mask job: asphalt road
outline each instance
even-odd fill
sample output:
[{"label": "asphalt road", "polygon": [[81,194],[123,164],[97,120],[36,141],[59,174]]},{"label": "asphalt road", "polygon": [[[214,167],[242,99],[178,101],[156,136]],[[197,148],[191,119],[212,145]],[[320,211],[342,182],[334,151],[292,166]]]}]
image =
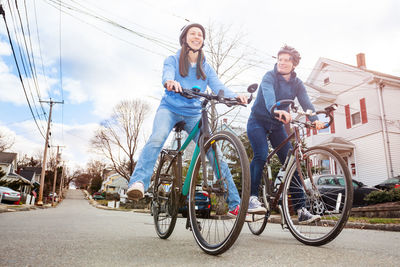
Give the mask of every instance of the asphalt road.
[{"label": "asphalt road", "polygon": [[70,190],[65,200],[56,208],[43,209],[20,212],[0,213],[0,266],[225,266],[368,266],[400,266],[400,232],[395,232],[353,229],[346,229],[332,242],[321,247],[311,247],[303,245],[291,236],[290,232],[282,230],[278,224],[270,224],[261,236],[253,236],[245,225],[238,240],[232,248],[221,256],[210,256],[201,251],[195,242],[191,232],[185,229],[185,219],[178,219],[174,232],[168,240],[160,240],[155,232],[152,218],[149,214],[104,210],[91,207],[81,191]]}]

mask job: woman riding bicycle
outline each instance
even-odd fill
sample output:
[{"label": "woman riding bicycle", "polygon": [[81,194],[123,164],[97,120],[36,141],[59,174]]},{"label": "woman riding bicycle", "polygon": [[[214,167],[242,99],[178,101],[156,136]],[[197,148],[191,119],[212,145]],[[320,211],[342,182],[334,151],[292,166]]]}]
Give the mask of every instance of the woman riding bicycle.
[{"label": "woman riding bicycle", "polygon": [[[281,144],[288,136],[285,129],[284,124],[288,124],[291,120],[291,115],[287,111],[287,105],[282,105],[271,114],[271,108],[277,102],[284,99],[293,99],[297,98],[304,111],[309,110],[315,111],[315,110],[308,96],[302,81],[296,75],[294,69],[298,65],[301,58],[297,50],[289,46],[285,45],[278,53],[274,70],[269,71],[265,74],[259,87],[258,94],[252,109],[247,125],[247,133],[254,153],[254,157],[250,165],[251,177],[251,195],[249,203],[248,213],[265,213],[266,209],[262,206],[257,197],[261,178],[263,170],[268,154],[268,138],[274,148]],[[319,215],[312,215],[309,211],[304,208],[304,192],[297,190],[291,190],[292,199],[300,221],[309,223],[320,219]],[[290,141],[277,152],[280,162],[283,164],[289,151],[292,147]],[[318,116],[310,116],[309,119],[314,123],[317,130],[322,129],[325,123],[318,121]],[[298,178],[297,174],[292,183]]]},{"label": "woman riding bicycle", "polygon": [[[202,50],[204,44],[205,34],[205,30],[203,26],[196,23],[192,23],[183,28],[179,38],[181,49],[174,55],[168,57],[164,62],[162,81],[163,85],[166,89],[159,106],[154,119],[152,133],[142,151],[130,180],[127,194],[129,199],[136,200],[144,197],[144,192],[148,189],[154,166],[165,141],[176,123],[181,121],[185,122],[184,130],[189,133],[195,126],[200,118],[201,106],[201,102],[198,98],[188,99],[179,94],[183,88],[192,88],[196,86],[202,93],[206,90],[208,85],[216,95],[222,89],[227,97],[237,97],[243,104],[247,104],[247,97],[243,95],[238,96],[222,84],[212,67],[207,63]],[[229,215],[236,216],[239,209],[240,198],[237,190],[231,190],[232,194],[228,197]],[[231,174],[227,175],[232,180]]]}]

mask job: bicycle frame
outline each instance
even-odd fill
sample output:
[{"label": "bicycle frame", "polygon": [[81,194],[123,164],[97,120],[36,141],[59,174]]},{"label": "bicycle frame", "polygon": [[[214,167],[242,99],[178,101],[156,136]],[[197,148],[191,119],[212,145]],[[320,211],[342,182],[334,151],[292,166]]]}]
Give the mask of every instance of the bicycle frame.
[{"label": "bicycle frame", "polygon": [[[183,196],[187,196],[189,191],[190,183],[190,179],[194,170],[195,164],[195,160],[200,153],[202,162],[204,162],[206,157],[204,149],[199,148],[203,147],[205,142],[210,138],[210,131],[206,107],[208,103],[208,100],[203,100],[202,107],[201,118],[190,133],[181,146],[181,137],[176,138],[178,143],[178,147],[175,151],[179,151],[173,158],[177,158],[178,172],[178,188]],[[187,147],[192,140],[196,137],[200,130],[200,135],[196,144],[195,149],[192,156],[189,167],[184,184],[182,185],[182,156],[183,152]],[[216,171],[217,179],[220,179],[220,174],[218,158],[214,148],[213,154],[215,161],[216,167]],[[204,181],[206,181],[206,170],[205,164],[203,164],[203,173]]]},{"label": "bicycle frame", "polygon": [[[286,172],[282,180],[276,195],[271,204],[273,208],[277,208],[279,199],[284,187],[284,183],[287,178],[288,174],[286,170],[287,166],[291,166],[292,162],[296,160],[297,169],[299,170],[300,166],[299,153],[301,154],[300,139],[300,135],[299,130],[296,125],[293,132],[280,144],[268,155],[267,160],[267,164],[269,164],[272,157],[285,145],[294,137],[296,141],[296,145],[293,150],[289,150],[288,154],[282,168]],[[302,171],[298,171],[299,177],[304,188],[306,188],[305,186],[304,179],[301,172]],[[268,171],[268,181],[265,182],[270,183],[272,178],[270,171]],[[269,201],[265,202],[269,204]]]}]

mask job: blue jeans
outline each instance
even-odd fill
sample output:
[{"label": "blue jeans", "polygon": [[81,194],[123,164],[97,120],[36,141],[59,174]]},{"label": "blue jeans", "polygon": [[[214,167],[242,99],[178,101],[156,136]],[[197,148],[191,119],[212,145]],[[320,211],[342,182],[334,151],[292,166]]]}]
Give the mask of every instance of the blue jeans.
[{"label": "blue jeans", "polygon": [[[156,113],[153,125],[152,133],[149,139],[146,143],[140,155],[134,170],[130,178],[128,188],[135,182],[143,182],[145,191],[148,189],[155,164],[165,142],[176,123],[183,120],[185,123],[184,130],[188,133],[190,133],[200,119],[201,115],[191,116],[185,116],[177,114],[165,108],[159,108]],[[230,190],[228,198],[228,205],[230,210],[236,207],[240,202],[240,197],[233,180],[228,166],[225,162],[221,162],[221,171],[223,176],[227,178],[229,188],[234,190]],[[197,141],[199,134],[193,139]],[[207,155],[210,161],[212,160],[209,155]]]},{"label": "blue jeans", "polygon": [[[251,196],[257,196],[262,174],[268,155],[268,138],[273,148],[275,148],[283,142],[288,136],[283,125],[277,126],[264,122],[259,121],[253,118],[249,118],[247,125],[247,134],[254,153],[253,159],[250,165],[251,177]],[[304,190],[299,188],[299,184],[301,184],[297,171],[296,172],[291,182],[289,189],[291,195],[292,203],[294,206],[295,210],[299,209],[304,206],[305,202]],[[287,156],[289,149],[293,149],[291,143],[287,142],[277,153],[279,159],[282,165],[283,164]]]}]

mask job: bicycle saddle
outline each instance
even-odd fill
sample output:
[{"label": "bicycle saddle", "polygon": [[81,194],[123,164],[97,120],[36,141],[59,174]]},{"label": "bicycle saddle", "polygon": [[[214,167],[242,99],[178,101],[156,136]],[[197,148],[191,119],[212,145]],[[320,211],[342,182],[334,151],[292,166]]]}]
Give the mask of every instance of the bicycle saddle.
[{"label": "bicycle saddle", "polygon": [[181,132],[183,129],[184,131],[184,127],[186,123],[184,121],[181,121],[177,122],[174,126],[174,131],[177,132]]}]

